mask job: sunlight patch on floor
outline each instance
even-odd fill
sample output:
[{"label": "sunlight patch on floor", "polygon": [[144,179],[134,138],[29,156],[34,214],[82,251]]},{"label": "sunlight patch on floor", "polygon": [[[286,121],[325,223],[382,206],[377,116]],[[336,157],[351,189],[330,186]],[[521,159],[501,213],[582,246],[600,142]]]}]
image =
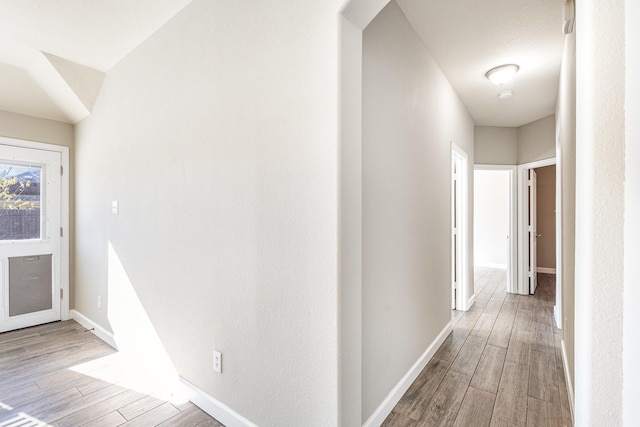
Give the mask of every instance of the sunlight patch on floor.
[{"label": "sunlight patch on floor", "polygon": [[75,366],[70,370],[113,384],[176,404],[184,403],[189,400],[185,395],[177,373],[160,339],[154,326],[137,294],[135,289],[113,245],[109,241],[108,248],[108,317],[117,347],[117,353]]},{"label": "sunlight patch on floor", "polygon": [[0,422],[0,427],[53,427],[49,424],[28,415],[22,412],[19,413],[19,414],[12,418],[2,422]]},{"label": "sunlight patch on floor", "polygon": [[158,374],[153,365],[141,366],[138,360],[132,360],[125,354],[119,352],[71,367],[71,371],[134,391],[151,396],[164,401],[179,405],[185,403],[189,400],[183,391],[183,387],[179,382],[177,377],[169,378]]}]

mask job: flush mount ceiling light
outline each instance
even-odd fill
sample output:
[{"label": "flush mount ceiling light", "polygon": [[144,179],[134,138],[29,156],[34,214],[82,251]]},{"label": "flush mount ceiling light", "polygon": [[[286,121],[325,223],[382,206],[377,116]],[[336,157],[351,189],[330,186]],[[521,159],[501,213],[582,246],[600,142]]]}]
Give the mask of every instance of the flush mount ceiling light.
[{"label": "flush mount ceiling light", "polygon": [[494,84],[498,86],[502,86],[511,80],[515,75],[519,69],[518,65],[512,64],[506,64],[494,68],[490,70],[486,73],[486,77]]}]

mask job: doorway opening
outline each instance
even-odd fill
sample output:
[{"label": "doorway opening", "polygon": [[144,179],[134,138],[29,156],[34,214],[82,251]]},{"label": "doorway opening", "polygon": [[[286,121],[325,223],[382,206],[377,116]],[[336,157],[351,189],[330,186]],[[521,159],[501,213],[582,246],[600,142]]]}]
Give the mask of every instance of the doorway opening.
[{"label": "doorway opening", "polygon": [[[556,160],[553,158],[518,166],[518,211],[518,233],[519,237],[518,258],[518,294],[535,294],[538,273],[555,274],[558,256],[556,241],[557,226],[556,191],[557,186],[555,168]],[[556,294],[561,296],[561,289],[560,280],[556,280]]]},{"label": "doorway opening", "polygon": [[516,215],[516,182],[516,166],[488,165],[475,165],[474,170],[474,267],[498,269],[506,271],[506,292],[517,293],[516,284]]},{"label": "doorway opening", "polygon": [[534,169],[536,176],[536,223],[537,234],[536,267],[537,273],[550,274],[556,274],[556,165],[549,165]]}]

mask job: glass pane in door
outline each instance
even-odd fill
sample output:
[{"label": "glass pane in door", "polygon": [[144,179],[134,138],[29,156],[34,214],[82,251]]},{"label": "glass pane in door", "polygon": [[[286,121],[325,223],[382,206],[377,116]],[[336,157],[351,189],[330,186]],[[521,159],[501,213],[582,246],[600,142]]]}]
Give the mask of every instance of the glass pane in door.
[{"label": "glass pane in door", "polygon": [[41,238],[41,185],[42,169],[38,166],[29,166],[8,164],[2,163],[0,167],[0,240],[25,240]]}]

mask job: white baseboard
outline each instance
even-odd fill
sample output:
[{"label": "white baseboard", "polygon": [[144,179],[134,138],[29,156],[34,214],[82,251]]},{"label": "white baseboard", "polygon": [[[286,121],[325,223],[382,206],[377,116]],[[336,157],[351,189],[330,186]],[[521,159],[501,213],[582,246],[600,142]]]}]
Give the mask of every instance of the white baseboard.
[{"label": "white baseboard", "polygon": [[115,338],[113,334],[102,327],[81,313],[76,310],[72,309],[70,312],[70,317],[78,323],[84,327],[89,330],[95,335],[103,341],[112,347],[117,350],[117,346]]},{"label": "white baseboard", "polygon": [[258,426],[245,418],[223,403],[217,400],[183,378],[181,376],[179,379],[187,398],[197,406],[223,424],[228,427],[256,427]]},{"label": "white baseboard", "polygon": [[[203,410],[228,427],[257,427],[257,425],[243,417],[227,406],[212,397],[197,387],[181,377],[179,377],[180,384],[187,398]],[[95,335],[113,348],[117,350],[116,341],[114,335],[81,313],[76,310],[70,310],[70,317],[78,323],[89,330]]]},{"label": "white baseboard", "polygon": [[362,427],[377,427],[382,424],[405,393],[421,372],[452,330],[452,323],[448,322],[444,328],[422,355],[414,364],[398,383],[390,392],[380,405],[367,420]]},{"label": "white baseboard", "polygon": [[556,274],[556,268],[538,267],[537,266],[536,270],[538,273],[551,274]]},{"label": "white baseboard", "polygon": [[465,306],[466,310],[464,311],[468,311],[474,304],[476,300],[476,295],[474,291],[474,293],[468,300],[466,308]]},{"label": "white baseboard", "polygon": [[570,376],[569,369],[567,363],[567,356],[566,352],[565,341],[562,339],[561,344],[562,356],[565,380],[567,386],[567,390],[570,406],[572,420],[575,420],[574,409],[574,392],[572,384],[573,384],[572,377]]},{"label": "white baseboard", "polygon": [[554,305],[553,313],[556,326],[558,329],[562,329],[562,322],[560,316],[559,310],[557,305]]},{"label": "white baseboard", "polygon": [[507,266],[506,264],[486,263],[474,263],[474,267],[485,268],[491,268],[496,269],[507,270]]}]

